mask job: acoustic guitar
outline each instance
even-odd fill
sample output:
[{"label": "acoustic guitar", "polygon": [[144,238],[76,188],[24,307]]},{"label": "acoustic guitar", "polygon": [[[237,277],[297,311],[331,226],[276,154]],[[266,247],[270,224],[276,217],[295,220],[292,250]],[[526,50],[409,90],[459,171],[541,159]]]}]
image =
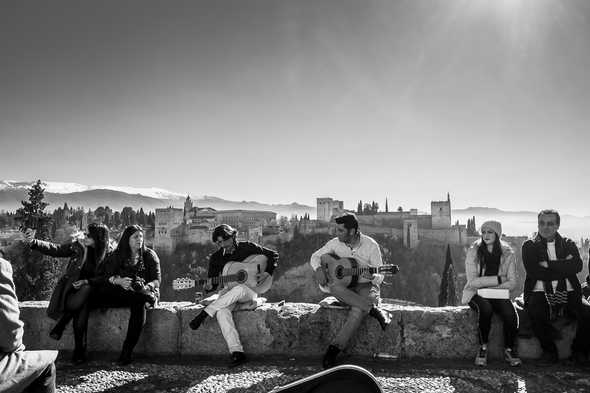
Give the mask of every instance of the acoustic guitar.
[{"label": "acoustic guitar", "polygon": [[221,276],[219,276],[196,280],[189,278],[178,278],[172,281],[173,290],[179,290],[201,286],[207,283],[216,284],[220,284],[226,287],[231,288],[239,284],[244,284],[253,290],[259,295],[268,291],[272,285],[272,275],[259,285],[256,278],[256,274],[265,272],[267,265],[267,256],[255,254],[248,257],[243,262],[237,262],[231,261],[226,263],[223,268]]},{"label": "acoustic guitar", "polygon": [[[391,264],[375,267],[363,265],[354,258],[351,257],[341,258],[335,254],[324,254],[321,258],[321,262],[320,266],[326,278],[328,283],[333,283],[338,286],[347,287],[356,286],[357,283],[364,283],[372,281],[362,277],[363,273],[367,272],[371,274],[378,273],[380,274],[391,275],[399,273],[399,266]],[[320,285],[320,289],[324,292],[329,293],[328,287]]]}]

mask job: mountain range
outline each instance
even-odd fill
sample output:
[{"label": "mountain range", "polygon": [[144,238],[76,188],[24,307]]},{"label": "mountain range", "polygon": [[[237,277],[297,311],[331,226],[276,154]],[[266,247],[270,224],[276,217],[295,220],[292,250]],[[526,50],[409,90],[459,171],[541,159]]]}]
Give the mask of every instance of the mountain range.
[{"label": "mountain range", "polygon": [[[120,210],[127,205],[136,209],[142,208],[147,211],[170,206],[182,208],[187,195],[157,188],[141,188],[114,186],[90,186],[74,183],[52,182],[44,182],[45,194],[45,202],[49,203],[48,210],[50,211],[67,203],[71,207],[82,207],[93,210],[100,206],[108,206],[115,210]],[[218,210],[261,210],[272,211],[280,215],[289,217],[294,214],[300,216],[307,213],[315,217],[316,208],[298,203],[284,204],[267,204],[254,201],[232,201],[212,196],[191,196],[194,205],[201,207],[211,207]],[[0,180],[0,210],[13,211],[22,206],[20,202],[28,198],[28,190],[34,182]]]},{"label": "mountain range", "polygon": [[[170,206],[181,208],[187,195],[158,188],[140,188],[117,186],[91,186],[74,183],[54,182],[45,182],[45,201],[49,203],[49,211],[67,204],[72,207],[81,207],[95,209],[100,206],[108,206],[117,211],[129,205],[135,209],[142,208],[147,211]],[[452,220],[465,224],[468,218],[475,216],[477,228],[485,221],[492,219],[502,222],[504,233],[510,235],[529,235],[536,230],[537,212],[531,211],[509,211],[488,207],[470,207],[463,209],[452,209]],[[232,201],[213,196],[191,196],[195,205],[201,207],[211,207],[218,210],[261,210],[272,211],[280,215],[289,217],[294,214],[300,216],[307,213],[314,219],[316,215],[316,207],[297,203],[285,204],[267,204],[254,201]],[[0,181],[0,210],[13,211],[22,206],[20,201],[28,198],[27,190],[34,183],[31,181]],[[562,227],[559,232],[576,239],[589,237],[590,227],[590,217],[581,217],[564,214],[562,218]]]}]

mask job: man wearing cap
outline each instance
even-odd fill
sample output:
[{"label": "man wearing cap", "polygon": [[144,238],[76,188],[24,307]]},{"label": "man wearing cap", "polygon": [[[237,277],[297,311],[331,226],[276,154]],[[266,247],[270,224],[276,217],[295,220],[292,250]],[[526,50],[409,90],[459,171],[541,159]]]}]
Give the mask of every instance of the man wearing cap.
[{"label": "man wearing cap", "polygon": [[376,267],[382,266],[382,257],[378,243],[370,237],[363,234],[359,231],[356,215],[348,213],[335,219],[337,237],[329,241],[311,256],[310,262],[316,280],[320,286],[327,287],[330,294],[351,307],[345,323],[340,330],[325,353],[322,364],[325,369],[335,366],[337,356],[347,345],[350,339],[359,327],[366,315],[374,316],[384,331],[391,320],[388,313],[378,307],[380,300],[380,285],[383,280],[383,275],[378,273],[370,274],[363,276],[371,281],[364,283],[358,283],[350,288],[344,288],[328,281],[321,267],[322,258],[333,253],[340,258],[354,258],[362,265]]},{"label": "man wearing cap", "polygon": [[23,333],[23,323],[19,318],[19,307],[12,275],[12,265],[0,256],[0,392],[6,393],[27,391],[28,392],[51,393],[55,392],[55,368],[54,363],[58,352],[53,350],[26,351],[22,341]]},{"label": "man wearing cap", "polygon": [[[219,297],[198,314],[188,325],[195,331],[209,317],[216,317],[231,355],[230,367],[238,366],[247,360],[242,347],[232,316],[232,311],[238,303],[251,302],[257,298],[257,293],[246,285],[240,284],[229,289],[224,287],[219,293]],[[210,256],[208,278],[220,276],[226,263],[231,262],[240,262],[252,255],[263,255],[267,257],[267,266],[265,271],[257,274],[257,281],[259,285],[271,277],[277,265],[279,254],[275,251],[251,242],[236,241],[237,231],[229,225],[223,224],[214,229],[211,240],[220,248]],[[204,288],[208,292],[217,289],[217,284],[207,283]]]},{"label": "man wearing cap", "polygon": [[531,319],[533,331],[540,343],[543,350],[542,361],[556,363],[559,357],[554,340],[561,335],[553,328],[551,321],[561,315],[567,315],[576,319],[577,323],[576,335],[571,345],[572,355],[572,360],[577,363],[584,363],[587,359],[590,342],[588,332],[590,328],[590,307],[582,303],[581,285],[576,275],[582,270],[582,263],[577,246],[573,240],[561,236],[558,232],[560,224],[560,214],[554,210],[543,210],[538,215],[538,232],[534,238],[527,240],[522,247],[522,254],[526,275],[524,290],[524,296],[525,306]]}]

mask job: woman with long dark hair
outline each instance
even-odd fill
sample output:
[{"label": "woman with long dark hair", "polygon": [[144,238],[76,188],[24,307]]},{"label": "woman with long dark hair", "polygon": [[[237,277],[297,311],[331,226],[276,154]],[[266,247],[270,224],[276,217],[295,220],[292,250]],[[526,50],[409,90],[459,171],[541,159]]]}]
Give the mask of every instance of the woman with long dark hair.
[{"label": "woman with long dark hair", "polygon": [[513,290],[516,284],[516,270],[514,253],[508,244],[500,240],[502,232],[501,223],[496,221],[487,221],[482,224],[481,230],[482,238],[475,241],[467,253],[465,264],[467,282],[463,291],[462,304],[468,304],[478,315],[478,328],[480,345],[475,360],[475,365],[480,366],[487,365],[488,340],[493,312],[498,313],[503,322],[504,342],[504,359],[512,366],[519,366],[521,361],[517,354],[516,341],[518,326],[518,315],[510,299],[490,296],[484,297],[477,293],[478,289],[489,288]]},{"label": "woman with long dark hair", "polygon": [[31,248],[49,256],[70,258],[65,275],[61,278],[52,295],[48,309],[48,315],[59,321],[50,332],[49,336],[56,340],[60,339],[69,321],[73,319],[73,325],[75,344],[74,354],[72,360],[74,364],[83,363],[86,359],[86,338],[89,309],[88,300],[92,291],[102,284],[102,278],[97,275],[97,271],[101,269],[109,250],[109,230],[105,225],[93,223],[88,225],[86,233],[81,237],[72,242],[61,245],[45,241],[34,239],[34,232],[30,229],[25,232],[25,242],[29,243]]},{"label": "woman with long dark hair", "polygon": [[161,279],[160,264],[157,254],[151,249],[144,246],[144,232],[140,225],[132,225],[126,227],[122,234],[117,247],[105,263],[105,269],[101,274],[105,279],[105,284],[95,292],[96,306],[101,307],[130,307],[130,317],[126,336],[119,360],[120,365],[126,365],[132,362],[132,352],[138,341],[143,327],[146,321],[146,308],[153,307],[159,298],[159,287]]}]

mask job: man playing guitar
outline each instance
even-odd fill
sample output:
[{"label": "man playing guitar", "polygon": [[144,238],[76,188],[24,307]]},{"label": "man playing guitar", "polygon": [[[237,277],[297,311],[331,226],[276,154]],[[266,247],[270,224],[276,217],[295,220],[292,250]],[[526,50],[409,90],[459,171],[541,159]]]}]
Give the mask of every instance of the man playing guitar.
[{"label": "man playing guitar", "polygon": [[383,275],[376,273],[371,274],[363,273],[363,278],[368,282],[357,282],[348,288],[338,285],[328,278],[321,264],[331,258],[330,254],[343,258],[354,258],[362,265],[378,267],[383,264],[379,246],[375,240],[359,232],[357,217],[353,214],[345,214],[335,219],[337,237],[329,241],[321,248],[311,255],[310,265],[314,270],[314,276],[319,285],[325,289],[340,301],[351,306],[347,319],[340,331],[329,346],[323,358],[323,368],[333,367],[336,363],[336,357],[346,346],[349,340],[358,328],[367,314],[377,319],[383,331],[391,321],[389,314],[379,308],[380,285],[383,280]]},{"label": "man playing guitar", "polygon": [[[237,303],[245,303],[256,299],[257,293],[251,288],[244,284],[239,284],[230,288],[224,287],[219,293],[219,297],[200,312],[188,325],[195,331],[209,317],[216,317],[231,355],[230,367],[235,367],[245,362],[246,358],[232,316],[232,311]],[[219,246],[219,250],[210,256],[208,272],[208,277],[216,277],[221,275],[225,264],[231,261],[240,262],[252,255],[261,254],[267,257],[267,266],[265,271],[258,273],[256,277],[258,285],[263,285],[266,280],[270,280],[273,272],[277,265],[279,254],[275,251],[251,242],[236,242],[237,231],[229,225],[223,224],[214,229],[212,236],[212,241]],[[209,292],[217,289],[217,284],[212,284],[208,282],[203,289]]]}]

